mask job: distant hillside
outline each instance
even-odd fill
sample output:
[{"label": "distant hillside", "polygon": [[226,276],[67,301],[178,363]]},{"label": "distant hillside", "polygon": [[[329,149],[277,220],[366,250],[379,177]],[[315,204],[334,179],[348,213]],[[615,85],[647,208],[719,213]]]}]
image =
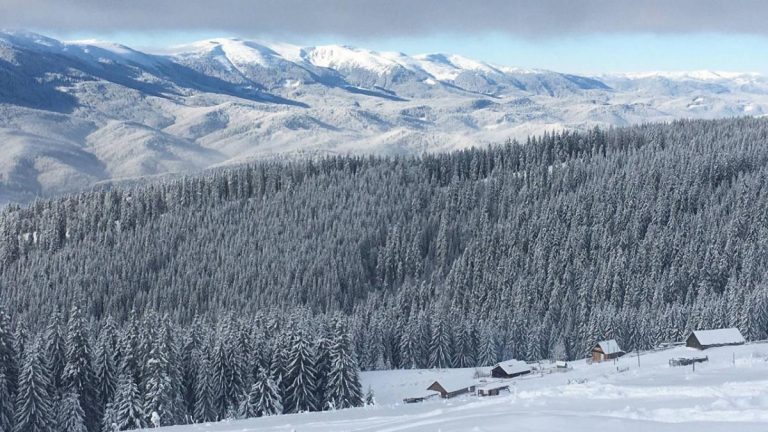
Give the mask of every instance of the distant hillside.
[{"label": "distant hillside", "polygon": [[177,47],[162,55],[145,53],[118,44],[96,41],[63,42],[32,33],[0,33],[0,205],[87,189],[97,182],[175,172],[195,172],[210,167],[276,157],[302,158],[346,154],[413,155],[454,150],[541,132],[568,129],[585,131],[594,126],[618,126],[683,118],[714,118],[768,114],[768,80],[755,74],[706,72],[631,74],[587,77],[542,70],[527,70],[493,65],[450,54],[405,55],[335,45],[306,47],[232,39],[214,39]]},{"label": "distant hillside", "polygon": [[[213,318],[229,313],[241,315],[306,307],[318,314],[339,312],[349,316],[358,359],[363,368],[397,367],[470,366],[494,357],[543,358],[555,353],[579,359],[597,338],[615,338],[627,349],[652,347],[662,341],[679,340],[687,330],[736,325],[751,340],[768,337],[768,120],[742,118],[717,121],[682,121],[618,129],[548,135],[498,147],[418,157],[335,157],[296,163],[267,162],[130,188],[86,193],[4,210],[0,220],[0,287],[6,307],[28,317],[31,323],[80,298],[89,316],[124,320],[132,310],[167,312],[174,321],[189,323],[199,314]],[[442,354],[435,358],[433,346],[438,343]]]}]

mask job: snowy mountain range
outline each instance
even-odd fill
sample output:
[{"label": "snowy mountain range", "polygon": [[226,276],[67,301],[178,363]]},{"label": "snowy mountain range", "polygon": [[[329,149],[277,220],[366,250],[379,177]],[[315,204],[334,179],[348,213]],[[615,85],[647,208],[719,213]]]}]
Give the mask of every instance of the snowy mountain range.
[{"label": "snowy mountain range", "polygon": [[410,55],[334,45],[308,47],[233,39],[213,39],[168,49],[161,54],[141,52],[119,44],[97,41],[63,42],[33,33],[1,32],[0,37],[0,179],[0,203],[29,201],[35,197],[85,189],[99,182],[197,170],[262,158],[302,157],[345,153],[418,154],[501,142],[548,130],[574,129],[683,118],[711,118],[750,115],[759,116],[768,113],[768,79],[758,74],[709,72],[611,74],[592,77],[498,66],[449,54]]}]

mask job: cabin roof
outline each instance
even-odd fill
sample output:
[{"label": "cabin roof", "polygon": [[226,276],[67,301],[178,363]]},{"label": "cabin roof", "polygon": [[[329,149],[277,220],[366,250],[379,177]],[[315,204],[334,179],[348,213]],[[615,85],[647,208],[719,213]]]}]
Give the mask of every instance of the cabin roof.
[{"label": "cabin roof", "polygon": [[510,359],[499,363],[496,367],[500,367],[507,375],[511,375],[518,374],[531,371],[531,367],[526,363],[522,361],[514,359]]},{"label": "cabin roof", "polygon": [[436,379],[431,382],[427,390],[431,387],[436,383],[440,385],[445,391],[450,393],[455,391],[460,390],[471,387],[476,385],[474,381],[465,378],[459,377],[436,377]]},{"label": "cabin roof", "polygon": [[733,344],[745,343],[745,339],[737,328],[722,328],[724,329],[700,330],[692,331],[692,333],[699,342],[700,344],[705,346],[710,345]]},{"label": "cabin roof", "polygon": [[477,387],[478,392],[479,391],[489,391],[498,389],[507,388],[509,387],[509,381],[492,381],[494,382],[485,383],[484,385]]},{"label": "cabin roof", "polygon": [[612,340],[607,340],[598,342],[596,346],[600,348],[604,354],[608,355],[615,354],[623,352],[623,351],[619,346],[615,339],[610,339]]}]

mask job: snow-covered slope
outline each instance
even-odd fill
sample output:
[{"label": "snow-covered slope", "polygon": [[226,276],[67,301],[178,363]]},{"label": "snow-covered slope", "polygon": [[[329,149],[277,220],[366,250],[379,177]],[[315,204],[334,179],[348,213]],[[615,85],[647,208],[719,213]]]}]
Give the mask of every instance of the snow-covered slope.
[{"label": "snow-covered slope", "polygon": [[163,54],[146,53],[106,41],[60,41],[33,33],[9,32],[0,34],[0,144],[12,150],[0,153],[0,204],[85,188],[99,181],[202,169],[215,165],[241,162],[256,158],[308,156],[345,153],[421,153],[425,151],[443,151],[496,142],[554,129],[581,129],[599,125],[620,125],[685,117],[706,118],[768,114],[768,82],[760,75],[711,72],[630,74],[590,77],[493,65],[451,54],[410,55],[335,45],[309,47],[226,38],[202,41],[167,49]]},{"label": "snow-covered slope", "polygon": [[[639,360],[633,353],[617,361],[590,365],[583,361],[569,363],[572,369],[566,372],[538,373],[508,380],[511,390],[498,396],[480,398],[470,395],[447,400],[433,399],[418,404],[403,404],[401,398],[425,394],[423,387],[436,375],[472,383],[473,369],[363,372],[363,385],[372,387],[376,396],[377,406],[329,412],[300,414],[206,424],[160,428],[165,432],[209,431],[213,432],[290,431],[302,432],[385,431],[483,431],[512,431],[528,432],[618,430],[625,432],[667,432],[768,431],[768,344],[757,343],[743,346],[715,348],[701,352],[683,347],[641,354]],[[672,357],[708,356],[709,361],[692,367],[669,367],[668,362]]]}]

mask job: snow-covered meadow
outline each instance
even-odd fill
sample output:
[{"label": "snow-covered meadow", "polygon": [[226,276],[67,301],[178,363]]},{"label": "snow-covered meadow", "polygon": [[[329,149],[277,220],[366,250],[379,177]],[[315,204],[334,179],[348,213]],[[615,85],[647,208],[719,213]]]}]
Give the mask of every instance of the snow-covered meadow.
[{"label": "snow-covered meadow", "polygon": [[[469,395],[448,400],[434,399],[415,404],[402,404],[403,397],[423,396],[430,393],[424,389],[438,376],[472,382],[475,369],[377,371],[362,373],[363,388],[371,386],[376,396],[377,406],[329,412],[299,414],[217,423],[168,427],[163,432],[212,432],[293,431],[297,432],[342,431],[566,431],[618,430],[622,432],[645,431],[768,431],[768,343],[754,343],[742,346],[717,348],[701,351],[680,347],[639,354],[639,358],[633,353],[613,362],[589,365],[585,361],[571,362],[572,371],[546,374],[538,373],[510,380],[510,392],[494,397],[479,398]],[[709,361],[692,367],[669,367],[670,358],[708,356]]]}]

